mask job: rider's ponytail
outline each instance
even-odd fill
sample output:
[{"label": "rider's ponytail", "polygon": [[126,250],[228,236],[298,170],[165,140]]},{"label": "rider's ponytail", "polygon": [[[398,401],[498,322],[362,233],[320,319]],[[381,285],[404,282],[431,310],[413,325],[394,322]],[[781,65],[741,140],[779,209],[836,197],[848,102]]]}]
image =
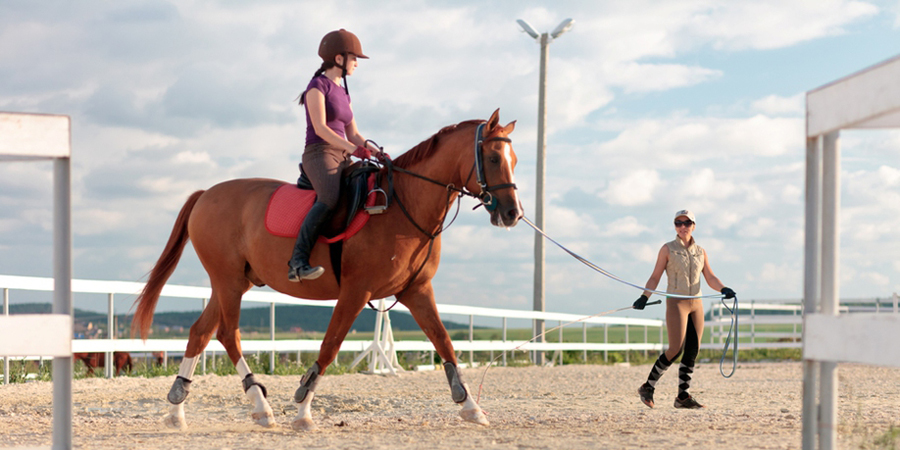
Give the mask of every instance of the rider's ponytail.
[{"label": "rider's ponytail", "polygon": [[[338,65],[335,63],[326,61],[321,64],[320,68],[316,71],[312,78],[315,78],[322,75],[327,70]],[[304,91],[298,95],[299,103],[302,106],[305,102],[305,95],[306,91]]]}]

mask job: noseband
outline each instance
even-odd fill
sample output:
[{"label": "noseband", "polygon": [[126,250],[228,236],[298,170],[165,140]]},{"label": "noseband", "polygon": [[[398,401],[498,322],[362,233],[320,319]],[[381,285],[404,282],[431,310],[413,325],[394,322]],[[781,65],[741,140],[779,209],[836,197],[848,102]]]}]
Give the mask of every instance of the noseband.
[{"label": "noseband", "polygon": [[[479,199],[487,211],[494,211],[498,206],[497,199],[492,195],[490,191],[508,188],[517,189],[516,183],[505,183],[492,186],[488,186],[484,171],[483,154],[483,145],[485,140],[482,136],[486,123],[483,122],[478,125],[475,135],[475,160],[473,170],[476,175],[476,180],[481,190],[480,194],[472,195]],[[506,137],[495,136],[486,139],[487,142],[500,141],[510,143],[512,142],[510,138]],[[471,172],[469,177],[471,179]]]}]

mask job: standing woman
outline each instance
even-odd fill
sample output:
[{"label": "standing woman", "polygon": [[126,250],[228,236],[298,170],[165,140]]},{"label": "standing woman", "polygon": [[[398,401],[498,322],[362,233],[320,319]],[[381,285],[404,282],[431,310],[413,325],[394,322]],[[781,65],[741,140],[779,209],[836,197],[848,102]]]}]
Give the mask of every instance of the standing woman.
[{"label": "standing woman", "polygon": [[354,73],[359,58],[368,59],[363,53],[359,39],[351,32],[341,29],[327,33],[321,41],[318,52],[323,62],[300,97],[300,104],[305,105],[307,124],[305,147],[302,157],[302,169],[312,184],[317,195],[316,201],[307,215],[300,229],[289,265],[288,279],[293,282],[316,279],[324,273],[324,268],[320,266],[311,267],[309,262],[310,254],[324,224],[328,222],[339,199],[341,175],[344,168],[349,167],[351,155],[361,158],[369,158],[374,152],[378,157],[379,150],[368,148],[365,139],[360,134],[353,116],[346,78]]},{"label": "standing woman", "polygon": [[[695,409],[704,407],[688,393],[704,325],[704,311],[702,298],[688,298],[666,297],[666,319],[669,347],[659,357],[652,368],[647,381],[638,390],[642,402],[650,408],[654,407],[653,395],[657,381],[679,355],[683,354],[679,370],[678,394],[674,403],[675,408]],[[694,241],[692,234],[695,227],[695,216],[691,211],[681,210],[676,213],[674,223],[677,237],[661,247],[653,272],[645,286],[646,291],[633,304],[635,309],[643,310],[647,303],[650,290],[656,290],[664,270],[667,277],[667,293],[689,296],[701,296],[700,274],[709,286],[730,298],[735,297],[735,292],[723,284],[713,273],[705,250]]]}]

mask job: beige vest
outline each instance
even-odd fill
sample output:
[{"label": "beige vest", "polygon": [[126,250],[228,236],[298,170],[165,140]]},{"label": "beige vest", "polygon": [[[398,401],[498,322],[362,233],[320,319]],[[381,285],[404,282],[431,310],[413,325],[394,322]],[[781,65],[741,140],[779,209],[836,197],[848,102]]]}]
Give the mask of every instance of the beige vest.
[{"label": "beige vest", "polygon": [[701,275],[705,264],[704,251],[693,239],[689,246],[685,247],[680,239],[676,237],[676,239],[665,244],[669,251],[668,262],[666,268],[667,282],[667,293],[696,296],[701,294]]}]

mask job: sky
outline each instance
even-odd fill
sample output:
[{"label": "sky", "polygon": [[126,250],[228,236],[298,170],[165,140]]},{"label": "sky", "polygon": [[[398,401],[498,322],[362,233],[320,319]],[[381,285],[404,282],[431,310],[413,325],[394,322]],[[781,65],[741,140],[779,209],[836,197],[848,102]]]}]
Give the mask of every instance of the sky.
[{"label": "sky", "polygon": [[[549,45],[547,101],[546,232],[569,248],[624,279],[644,285],[661,246],[674,238],[673,212],[687,208],[696,213],[695,240],[707,250],[713,272],[745,302],[801,298],[803,280],[804,124],[805,92],[900,53],[900,1],[712,1],[708,0],[518,1],[177,1],[5,1],[0,4],[0,111],[65,114],[72,117],[74,272],[75,278],[142,282],[161,252],[176,215],[190,193],[233,178],[264,177],[295,181],[305,133],[304,111],[294,101],[319,65],[317,45],[325,33],[343,27],[357,34],[368,57],[348,81],[356,119],[361,133],[397,156],[446,126],[470,119],[486,119],[499,107],[501,123],[518,122],[511,137],[517,157],[516,180],[526,216],[534,218],[539,64],[540,45],[519,29],[515,19],[524,19],[542,33],[571,17],[576,25]],[[900,290],[900,130],[842,133],[841,298],[886,297]],[[534,231],[523,223],[509,230],[491,226],[487,214],[466,198],[457,220],[444,234],[442,261],[434,283],[438,303],[532,309]],[[0,275],[52,276],[52,164],[47,162],[0,163]],[[547,242],[546,310],[589,315],[631,304],[641,292],[598,275]],[[210,284],[197,258],[188,250],[170,283],[206,286]],[[106,297],[76,297],[77,308],[105,310]],[[158,310],[194,309],[194,305],[163,299]],[[631,317],[662,318],[662,308],[624,314]],[[30,301],[31,296],[13,292],[11,303]],[[123,313],[134,299],[123,299],[115,307]]]}]

